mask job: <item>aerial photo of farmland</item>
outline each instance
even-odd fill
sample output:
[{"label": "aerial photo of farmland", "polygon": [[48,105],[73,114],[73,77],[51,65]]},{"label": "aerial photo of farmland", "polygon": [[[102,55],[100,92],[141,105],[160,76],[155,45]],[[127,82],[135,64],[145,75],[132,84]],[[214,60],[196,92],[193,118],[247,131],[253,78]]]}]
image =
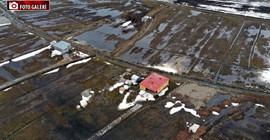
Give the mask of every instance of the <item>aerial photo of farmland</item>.
[{"label": "aerial photo of farmland", "polygon": [[50,10],[20,11],[9,9],[9,2],[1,0],[0,5],[0,139],[23,140],[270,140],[270,0],[265,0],[50,0]]}]

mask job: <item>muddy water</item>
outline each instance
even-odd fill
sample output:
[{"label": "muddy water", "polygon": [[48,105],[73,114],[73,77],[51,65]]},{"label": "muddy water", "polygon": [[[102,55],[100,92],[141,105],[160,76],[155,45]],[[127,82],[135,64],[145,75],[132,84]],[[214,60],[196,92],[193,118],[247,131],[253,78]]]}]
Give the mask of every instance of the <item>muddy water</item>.
[{"label": "muddy water", "polygon": [[[147,52],[148,51],[150,50],[150,44],[153,39],[154,39],[156,32],[157,31],[154,31],[152,32],[143,38],[141,40],[137,41],[133,48],[129,49],[129,51],[121,55],[121,58],[125,60],[127,60],[131,62],[146,64],[148,64],[148,62],[152,55],[148,56],[145,58],[144,56]],[[134,52],[135,49],[140,51],[137,52]],[[153,52],[152,54],[154,54]]]},{"label": "muddy water", "polygon": [[216,105],[221,105],[222,101],[226,99],[229,99],[231,96],[230,95],[216,94],[209,100],[211,101],[207,102],[206,106],[207,108],[212,107]]},{"label": "muddy water", "polygon": [[213,135],[218,135],[219,138],[223,138],[226,137],[229,139],[241,139],[244,137],[247,139],[258,139],[265,140],[269,139],[270,135],[268,131],[270,127],[270,122],[265,120],[269,120],[269,115],[262,113],[268,110],[270,110],[263,107],[259,107],[253,106],[252,102],[247,102],[241,109],[243,112],[244,116],[242,119],[238,120],[231,120],[227,121],[223,124],[217,128],[213,129]]},{"label": "muddy water", "polygon": [[[138,31],[131,31],[127,33],[123,33],[123,28],[119,27],[113,27],[113,24],[106,24],[108,25],[104,25],[99,28],[92,31],[89,31],[82,34],[73,38],[84,44],[89,45],[90,45],[95,48],[105,51],[110,52],[114,50],[115,48],[116,43],[120,40],[116,39],[118,38],[126,40],[128,39],[136,33]],[[111,35],[115,35],[114,39],[110,39],[110,41],[107,37]]]}]

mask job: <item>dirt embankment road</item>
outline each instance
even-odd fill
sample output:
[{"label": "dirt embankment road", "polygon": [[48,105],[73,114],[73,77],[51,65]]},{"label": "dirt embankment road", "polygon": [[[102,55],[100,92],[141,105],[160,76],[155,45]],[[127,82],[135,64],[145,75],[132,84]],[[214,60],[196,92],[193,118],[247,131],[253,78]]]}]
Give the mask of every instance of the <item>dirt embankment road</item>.
[{"label": "dirt embankment road", "polygon": [[[144,23],[141,29],[137,34],[127,41],[121,42],[112,53],[113,56],[118,57],[123,53],[129,50],[136,42],[137,41],[142,38],[146,35],[150,33],[155,27],[159,25],[159,21],[158,18],[153,18]],[[157,7],[148,13],[147,16],[152,17],[154,17],[158,15],[158,13],[165,9],[164,7]]]}]

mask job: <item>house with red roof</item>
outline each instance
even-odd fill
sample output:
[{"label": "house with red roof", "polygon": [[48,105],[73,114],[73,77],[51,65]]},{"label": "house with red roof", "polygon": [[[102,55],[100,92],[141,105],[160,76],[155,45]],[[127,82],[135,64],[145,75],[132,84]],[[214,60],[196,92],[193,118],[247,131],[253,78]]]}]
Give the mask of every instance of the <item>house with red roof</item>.
[{"label": "house with red roof", "polygon": [[140,85],[140,89],[145,91],[148,90],[153,92],[158,93],[164,89],[169,83],[169,78],[166,77],[158,74],[157,73],[153,73],[150,75],[139,84]]}]

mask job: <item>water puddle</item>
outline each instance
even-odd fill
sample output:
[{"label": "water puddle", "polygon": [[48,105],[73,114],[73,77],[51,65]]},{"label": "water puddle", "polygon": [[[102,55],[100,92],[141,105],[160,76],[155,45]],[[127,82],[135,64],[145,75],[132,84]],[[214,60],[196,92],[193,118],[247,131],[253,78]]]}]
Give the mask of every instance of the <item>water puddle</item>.
[{"label": "water puddle", "polygon": [[[131,31],[127,33],[123,33],[123,28],[119,27],[113,27],[113,24],[106,24],[97,29],[90,31],[84,33],[76,37],[73,38],[79,41],[79,42],[87,45],[91,45],[92,47],[105,51],[110,52],[114,50],[115,48],[116,43],[119,41],[119,37],[121,39],[127,40],[128,39],[136,33],[138,31]],[[110,39],[108,37],[110,36],[114,36]]]}]

